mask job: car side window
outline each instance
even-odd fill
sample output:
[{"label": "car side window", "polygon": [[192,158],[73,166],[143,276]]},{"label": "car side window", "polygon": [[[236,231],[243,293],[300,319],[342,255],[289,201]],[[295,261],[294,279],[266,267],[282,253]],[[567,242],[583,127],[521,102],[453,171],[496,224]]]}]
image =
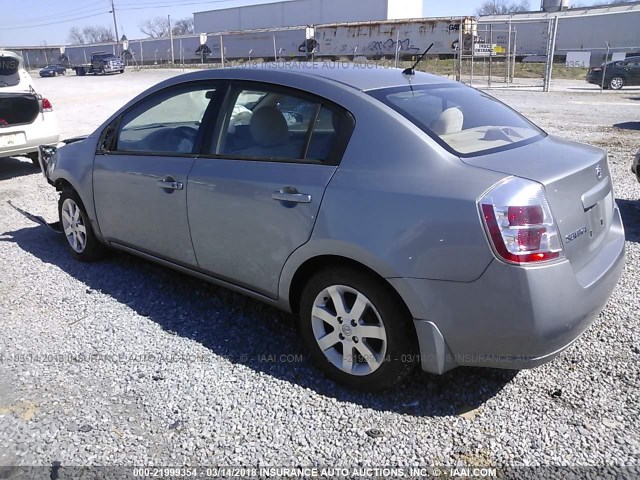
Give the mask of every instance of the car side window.
[{"label": "car side window", "polygon": [[336,109],[332,109],[326,106],[322,106],[317,117],[316,124],[313,130],[307,152],[306,158],[312,160],[324,162],[328,160],[336,143],[336,140],[341,129],[344,118],[344,114]]},{"label": "car side window", "polygon": [[287,91],[264,89],[240,89],[235,90],[222,124],[220,138],[215,153],[222,156],[275,161],[325,162],[329,157],[336,140],[338,127],[344,114],[340,110],[324,105],[322,101]]},{"label": "car side window", "polygon": [[155,154],[167,153],[174,154],[192,154],[196,146],[196,141],[203,117],[215,93],[215,89],[204,85],[184,87],[166,92],[162,92],[125,113],[122,118],[116,141],[116,152],[135,152]]}]

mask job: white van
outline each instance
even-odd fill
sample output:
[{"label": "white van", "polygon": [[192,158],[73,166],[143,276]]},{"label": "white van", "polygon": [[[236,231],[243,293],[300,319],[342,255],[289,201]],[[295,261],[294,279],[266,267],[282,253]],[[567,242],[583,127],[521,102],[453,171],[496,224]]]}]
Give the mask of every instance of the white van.
[{"label": "white van", "polygon": [[18,55],[10,51],[0,50],[0,158],[14,156],[27,156],[38,166],[38,145],[57,145],[59,138],[59,131],[57,122],[51,102],[37,93],[31,77],[23,67],[23,59]]}]

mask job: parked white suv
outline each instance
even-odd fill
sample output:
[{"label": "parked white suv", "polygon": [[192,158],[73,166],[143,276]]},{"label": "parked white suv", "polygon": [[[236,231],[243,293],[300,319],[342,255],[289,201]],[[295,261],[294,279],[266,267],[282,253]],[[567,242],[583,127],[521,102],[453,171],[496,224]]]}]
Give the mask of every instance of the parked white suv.
[{"label": "parked white suv", "polygon": [[12,156],[27,156],[38,166],[38,145],[57,145],[59,138],[59,132],[58,125],[51,102],[37,93],[34,86],[32,78],[24,68],[22,58],[13,52],[0,50],[0,158]]}]

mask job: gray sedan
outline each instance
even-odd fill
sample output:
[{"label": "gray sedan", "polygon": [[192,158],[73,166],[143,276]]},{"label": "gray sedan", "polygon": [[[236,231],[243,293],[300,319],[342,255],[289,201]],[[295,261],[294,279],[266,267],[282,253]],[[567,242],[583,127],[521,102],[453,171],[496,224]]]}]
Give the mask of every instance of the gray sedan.
[{"label": "gray sedan", "polygon": [[55,152],[41,150],[41,165],[47,180],[60,191],[59,215],[70,252],[80,260],[96,260],[110,246],[224,286],[299,315],[300,332],[314,361],[329,377],[356,388],[373,390],[391,387],[419,365],[424,371],[440,374],[461,365],[519,369],[536,366],[553,358],[581,335],[602,309],[620,277],[624,261],[624,230],[614,199],[606,151],[550,136],[511,109],[486,94],[434,75],[322,63],[193,72],[162,82],[128,103],[86,139],[70,143]]}]

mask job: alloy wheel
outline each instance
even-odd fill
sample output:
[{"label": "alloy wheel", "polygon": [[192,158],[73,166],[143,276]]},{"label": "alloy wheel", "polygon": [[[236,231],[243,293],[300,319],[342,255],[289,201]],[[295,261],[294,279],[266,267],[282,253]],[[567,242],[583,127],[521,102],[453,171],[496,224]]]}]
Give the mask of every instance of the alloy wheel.
[{"label": "alloy wheel", "polygon": [[615,77],[611,79],[610,83],[610,87],[617,90],[622,88],[624,84],[624,80],[620,77]]},{"label": "alloy wheel", "polygon": [[365,295],[351,287],[340,285],[333,285],[326,288],[317,295],[311,312],[313,333],[318,346],[329,362],[344,372],[351,375],[362,376],[371,374],[383,364],[387,350],[387,333],[381,317],[374,305]]},{"label": "alloy wheel", "polygon": [[87,232],[83,217],[80,208],[73,199],[68,198],[64,200],[61,211],[61,217],[63,230],[68,243],[75,252],[80,253],[84,252],[87,244]]}]

